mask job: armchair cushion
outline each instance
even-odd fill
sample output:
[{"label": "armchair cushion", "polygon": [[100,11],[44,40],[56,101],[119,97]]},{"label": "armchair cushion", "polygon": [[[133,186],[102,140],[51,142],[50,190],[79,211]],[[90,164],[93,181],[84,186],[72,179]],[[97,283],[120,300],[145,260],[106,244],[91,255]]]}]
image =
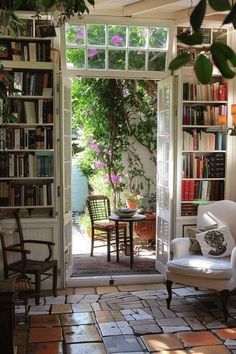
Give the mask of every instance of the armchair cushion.
[{"label": "armchair cushion", "polygon": [[232,276],[232,267],[230,257],[226,257],[221,259],[209,258],[199,255],[192,255],[186,257],[172,260],[168,262],[167,268],[169,272],[182,275],[183,276],[202,278],[217,279],[230,279]]},{"label": "armchair cushion", "polygon": [[217,229],[209,230],[196,235],[196,239],[197,239],[200,245],[202,254],[206,257],[211,257],[218,258],[225,257],[231,255],[232,250],[235,246],[235,242],[228,226],[225,225]]},{"label": "armchair cushion", "polygon": [[187,234],[191,242],[189,249],[190,252],[198,253],[201,254],[201,248],[199,243],[197,239],[196,240],[196,235],[202,232],[218,228],[218,224],[211,224],[213,225],[208,225],[204,227],[196,228],[198,227],[192,228],[188,228],[187,230]]}]

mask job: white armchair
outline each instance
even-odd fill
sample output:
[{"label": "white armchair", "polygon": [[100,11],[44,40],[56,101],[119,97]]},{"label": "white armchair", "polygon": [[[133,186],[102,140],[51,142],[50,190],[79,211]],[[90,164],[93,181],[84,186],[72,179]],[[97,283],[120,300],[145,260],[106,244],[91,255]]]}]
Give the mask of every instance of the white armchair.
[{"label": "white armchair", "polygon": [[[172,297],[172,286],[173,282],[193,287],[211,289],[221,292],[222,303],[224,316],[226,322],[228,317],[227,302],[231,290],[236,289],[236,247],[234,247],[231,253],[231,256],[220,258],[210,258],[199,254],[195,254],[189,251],[189,249],[191,242],[188,237],[185,238],[177,238],[171,241],[171,246],[173,253],[173,260],[169,261],[167,265],[166,278],[166,287],[168,292],[167,305],[169,309]],[[204,205],[198,207],[197,224],[198,228],[217,223],[219,226],[228,225],[236,245],[236,202],[225,200],[221,200],[208,205]]]}]

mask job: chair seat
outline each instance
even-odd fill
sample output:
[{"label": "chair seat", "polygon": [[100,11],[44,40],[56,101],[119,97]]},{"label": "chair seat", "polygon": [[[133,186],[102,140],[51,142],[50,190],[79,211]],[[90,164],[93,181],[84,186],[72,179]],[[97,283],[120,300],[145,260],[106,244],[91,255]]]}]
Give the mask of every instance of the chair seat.
[{"label": "chair seat", "polygon": [[52,269],[56,261],[55,260],[51,261],[41,261],[31,260],[27,260],[27,262],[26,263],[20,262],[22,261],[15,262],[9,265],[9,270],[25,273],[32,274],[34,274],[39,271],[42,272],[49,271],[47,270]]},{"label": "chair seat", "polygon": [[[108,220],[100,220],[102,221],[97,221],[93,224],[95,228],[100,228],[101,230],[104,229],[109,229],[114,230],[115,228],[115,223]],[[119,229],[121,229],[126,228],[127,224],[125,223],[119,223]]]},{"label": "chair seat", "polygon": [[178,274],[183,275],[195,277],[207,278],[214,279],[230,279],[232,276],[232,267],[230,257],[220,258],[207,258],[203,256],[199,255],[200,256],[194,256],[193,255],[186,257],[177,259],[169,261],[167,265],[167,271]]}]

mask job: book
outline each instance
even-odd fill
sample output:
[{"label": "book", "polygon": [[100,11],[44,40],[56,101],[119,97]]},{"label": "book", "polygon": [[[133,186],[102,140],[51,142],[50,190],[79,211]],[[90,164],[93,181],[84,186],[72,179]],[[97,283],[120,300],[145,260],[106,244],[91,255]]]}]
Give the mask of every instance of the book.
[{"label": "book", "polygon": [[25,119],[27,124],[36,124],[36,105],[34,101],[24,101],[24,103]]}]

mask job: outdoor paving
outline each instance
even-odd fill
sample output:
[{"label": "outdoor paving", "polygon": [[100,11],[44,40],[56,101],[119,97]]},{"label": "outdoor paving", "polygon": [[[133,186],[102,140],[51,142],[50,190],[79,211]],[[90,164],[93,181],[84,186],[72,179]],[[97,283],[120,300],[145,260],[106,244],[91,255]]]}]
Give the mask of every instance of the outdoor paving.
[{"label": "outdoor paving", "polygon": [[60,295],[55,298],[51,296],[41,297],[40,305],[35,306],[33,298],[29,300],[28,317],[27,321],[24,312],[24,306],[16,306],[16,320],[15,343],[18,349],[17,354],[103,354],[107,353],[132,354],[150,353],[171,354],[219,354],[236,353],[236,295],[231,295],[228,306],[230,314],[227,324],[225,323],[222,314],[220,297],[207,291],[176,285],[173,289],[173,298],[170,311],[166,307],[166,300],[167,295],[164,284],[141,284],[135,285],[65,289],[59,291]]}]

